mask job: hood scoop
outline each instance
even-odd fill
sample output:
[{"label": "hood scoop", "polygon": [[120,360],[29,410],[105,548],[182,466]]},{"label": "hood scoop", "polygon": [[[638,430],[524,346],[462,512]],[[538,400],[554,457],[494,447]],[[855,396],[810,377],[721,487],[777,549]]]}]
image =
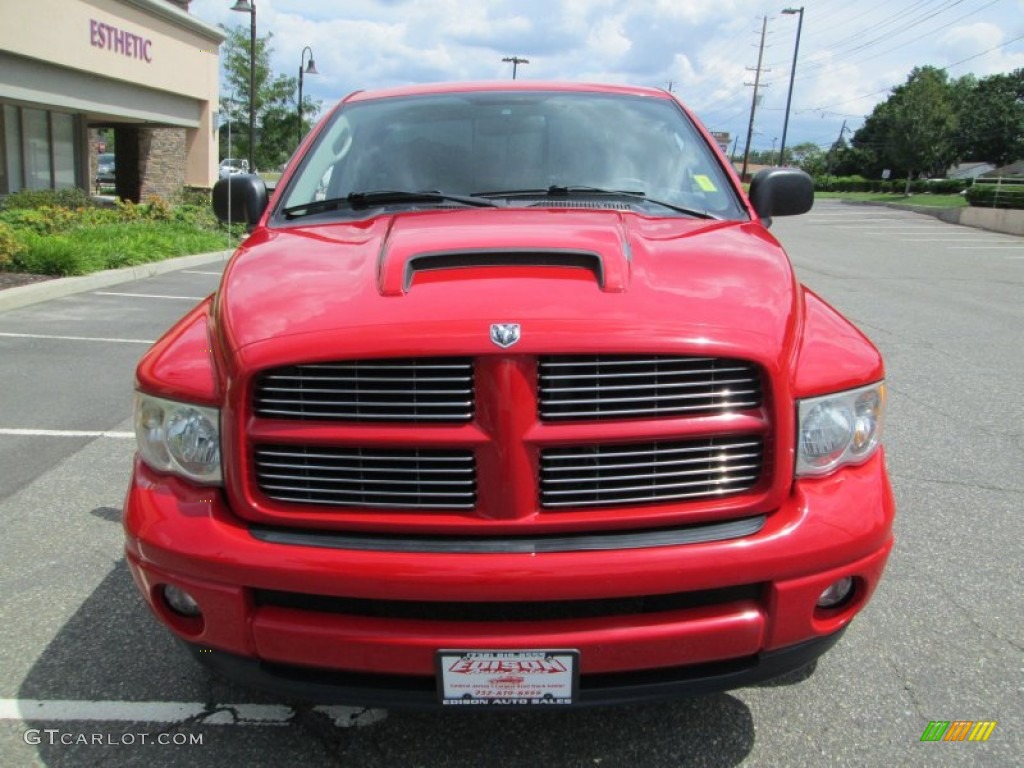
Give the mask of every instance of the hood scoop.
[{"label": "hood scoop", "polygon": [[[414,288],[418,274],[484,268],[519,270],[525,269],[574,269],[589,273],[602,292],[619,293],[625,291],[629,281],[631,253],[627,232],[617,216],[599,222],[575,218],[581,214],[538,212],[502,212],[483,225],[468,224],[464,218],[460,218],[460,226],[445,226],[444,215],[396,218],[381,247],[378,264],[378,286],[382,296],[403,296]],[[559,219],[538,218],[559,215]],[[522,217],[522,222],[512,221]]]},{"label": "hood scoop", "polygon": [[[467,250],[418,255],[406,260],[401,278],[402,284],[398,294],[385,290],[385,295],[396,295],[407,292],[411,289],[417,273],[433,271],[488,267],[553,267],[581,269],[591,273],[602,290],[619,293],[625,288],[622,281],[624,276],[621,272],[611,274],[614,284],[609,284],[604,262],[599,253],[567,250]],[[394,290],[395,286],[385,286]]]}]

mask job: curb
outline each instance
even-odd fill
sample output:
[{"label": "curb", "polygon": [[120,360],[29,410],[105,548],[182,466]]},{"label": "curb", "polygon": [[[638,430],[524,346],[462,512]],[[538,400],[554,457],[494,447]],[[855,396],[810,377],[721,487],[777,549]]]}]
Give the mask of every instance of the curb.
[{"label": "curb", "polygon": [[227,261],[234,251],[226,250],[185,256],[118,269],[108,270],[80,276],[62,278],[0,290],[0,312],[6,311],[62,297],[183,269],[219,261]]},{"label": "curb", "polygon": [[945,208],[902,204],[879,201],[842,200],[838,201],[845,205],[884,207],[931,216],[947,223],[1003,234],[1018,236],[1024,235],[1024,211],[967,207]]}]

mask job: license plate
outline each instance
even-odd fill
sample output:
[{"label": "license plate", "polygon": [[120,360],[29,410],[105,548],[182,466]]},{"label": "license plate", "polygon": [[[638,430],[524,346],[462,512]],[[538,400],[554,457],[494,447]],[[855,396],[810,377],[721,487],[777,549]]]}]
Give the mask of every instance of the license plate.
[{"label": "license plate", "polygon": [[489,650],[440,650],[437,655],[439,694],[442,706],[525,706],[568,705],[577,701],[578,691],[579,652],[574,650],[519,650],[511,651]]}]

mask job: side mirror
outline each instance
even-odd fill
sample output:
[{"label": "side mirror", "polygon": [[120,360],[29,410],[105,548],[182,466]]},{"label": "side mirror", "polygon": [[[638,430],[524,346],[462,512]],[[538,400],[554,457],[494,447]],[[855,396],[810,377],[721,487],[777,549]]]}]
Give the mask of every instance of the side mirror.
[{"label": "side mirror", "polygon": [[791,168],[772,168],[759,171],[753,178],[750,185],[749,196],[755,210],[766,224],[770,224],[771,217],[802,214],[810,210],[814,200],[814,184],[810,176],[802,170]]},{"label": "side mirror", "polygon": [[244,222],[250,227],[254,226],[260,219],[268,204],[269,198],[265,183],[259,176],[245,174],[237,174],[218,180],[214,186],[212,196],[213,211],[221,222]]}]

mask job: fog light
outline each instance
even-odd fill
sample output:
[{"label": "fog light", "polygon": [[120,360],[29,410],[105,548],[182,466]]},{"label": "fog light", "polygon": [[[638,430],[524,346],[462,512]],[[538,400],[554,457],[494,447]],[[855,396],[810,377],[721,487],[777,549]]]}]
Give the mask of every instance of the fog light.
[{"label": "fog light", "polygon": [[818,608],[833,608],[841,604],[849,599],[853,592],[854,583],[852,577],[845,577],[838,580],[822,592],[817,601]]},{"label": "fog light", "polygon": [[164,585],[163,590],[163,596],[168,606],[176,613],[184,617],[193,618],[201,616],[201,611],[199,605],[189,593],[173,585]]}]

